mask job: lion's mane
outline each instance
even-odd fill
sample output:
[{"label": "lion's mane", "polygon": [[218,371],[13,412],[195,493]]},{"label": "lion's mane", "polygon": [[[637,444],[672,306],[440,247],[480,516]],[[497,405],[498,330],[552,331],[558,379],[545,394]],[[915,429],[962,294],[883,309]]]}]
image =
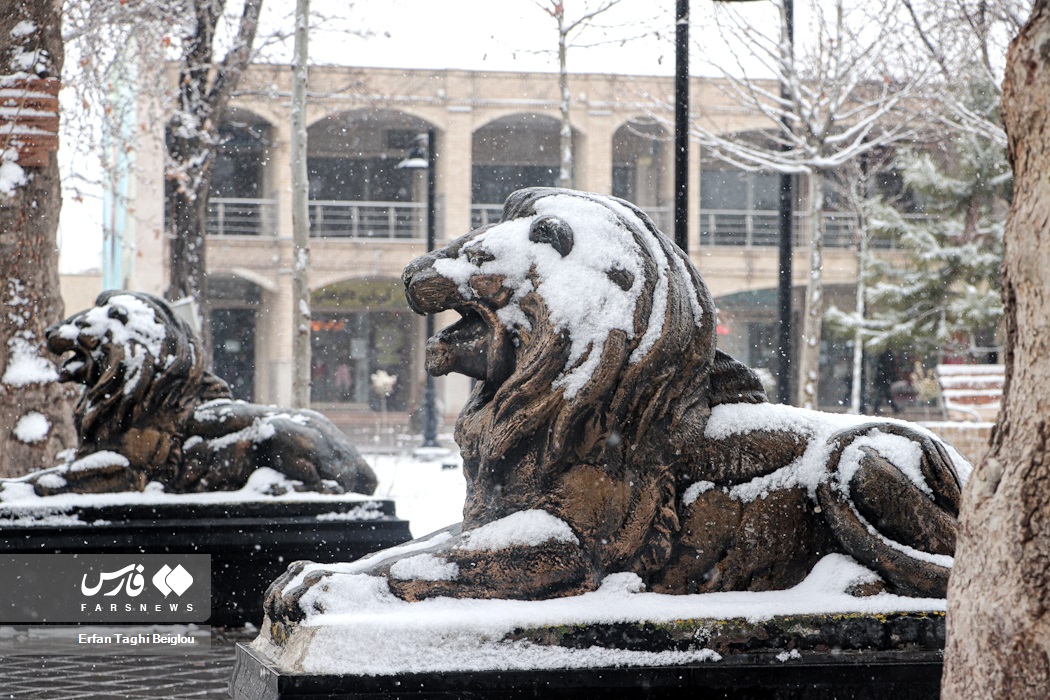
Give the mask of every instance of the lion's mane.
[{"label": "lion's mane", "polygon": [[[550,492],[559,476],[581,464],[595,465],[615,482],[631,486],[626,510],[636,522],[621,521],[615,541],[623,543],[621,552],[604,551],[605,564],[637,568],[655,567],[667,555],[678,524],[676,475],[682,472],[683,445],[699,442],[720,389],[712,389],[712,375],[728,369],[743,372],[737,400],[766,400],[752,373],[715,350],[715,309],[707,286],[680,249],[659,233],[650,218],[629,202],[614,198],[547,188],[519,190],[506,201],[501,222],[453,245],[455,261],[437,259],[433,267],[441,274],[464,281],[492,269],[498,271],[503,284],[496,294],[514,293],[511,305],[500,312],[512,337],[513,370],[497,387],[479,381],[457,422],[456,437],[464,455],[467,496],[463,524],[469,528],[533,505],[515,502],[510,494]],[[538,265],[512,251],[502,260],[499,241],[520,220],[536,222],[548,216],[564,223],[590,252],[582,263],[596,266],[593,289],[582,279],[566,307],[565,288],[550,290],[555,284]],[[585,348],[568,319],[600,314],[603,303],[629,305],[630,326],[592,329]],[[485,249],[480,258],[493,264],[473,267],[464,260]],[[608,268],[592,251],[610,248]],[[626,532],[645,533],[640,542],[621,536]],[[551,297],[561,294],[560,309],[551,308]],[[603,272],[616,287],[604,283]],[[479,293],[463,288],[468,297]]]},{"label": "lion's mane", "polygon": [[[624,200],[577,195],[601,207],[613,206],[618,225],[630,233],[634,250],[643,261],[642,287],[634,307],[634,325],[630,334],[618,329],[610,331],[598,363],[583,386],[574,393],[555,385],[567,368],[571,340],[569,333],[555,328],[542,295],[533,289],[518,302],[532,327],[517,329],[516,367],[512,376],[499,387],[493,399],[482,404],[475,396],[461,417],[458,435],[485,460],[501,459],[527,439],[540,438],[542,459],[553,465],[566,460],[622,464],[625,444],[652,444],[652,430],[702,431],[708,412],[709,377],[714,357],[714,307],[705,284],[680,251],[664,237],[655,235],[655,226],[648,216]],[[536,205],[546,198],[567,196],[556,190],[537,188],[519,191],[506,202],[501,222],[537,215]],[[654,342],[641,354],[638,347],[652,336],[651,325],[658,329]],[[663,298],[663,314],[653,304],[657,296]]]},{"label": "lion's mane", "polygon": [[[77,327],[77,342],[95,365],[94,380],[88,383],[75,408],[74,417],[80,441],[78,457],[104,450],[113,450],[129,457],[133,467],[145,469],[151,478],[173,477],[181,460],[181,437],[179,429],[198,404],[214,399],[232,397],[227,384],[206,370],[206,362],[188,325],[167,306],[149,295],[111,289],[99,295],[95,306],[72,317],[65,322]],[[165,434],[177,439],[163,439]]]}]

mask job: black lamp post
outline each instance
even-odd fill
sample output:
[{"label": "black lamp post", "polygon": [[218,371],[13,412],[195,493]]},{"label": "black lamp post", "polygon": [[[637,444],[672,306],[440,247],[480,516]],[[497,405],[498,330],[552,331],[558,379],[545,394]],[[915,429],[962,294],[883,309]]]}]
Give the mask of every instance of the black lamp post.
[{"label": "black lamp post", "polygon": [[675,80],[674,189],[674,238],[676,243],[684,252],[688,253],[688,194],[689,172],[688,134],[689,116],[689,0],[676,0],[676,65]]},{"label": "black lamp post", "polygon": [[[433,128],[417,136],[408,157],[397,165],[398,168],[413,169],[425,169],[427,186],[426,201],[426,248],[429,253],[435,249],[436,215],[435,200],[436,178],[436,164],[434,142],[435,132]],[[435,381],[433,376],[426,373],[423,403],[423,447],[438,447],[437,436],[437,407]],[[428,314],[425,319],[426,337],[431,339],[435,332],[434,316]]]},{"label": "black lamp post", "polygon": [[[778,293],[778,365],[777,402],[783,404],[792,404],[792,373],[791,362],[792,336],[793,238],[793,175],[783,172],[780,176],[778,206],[779,234],[778,257],[779,266]],[[789,46],[789,50],[793,51],[793,0],[783,0],[785,16],[785,35]],[[786,99],[788,88],[783,82],[780,87],[781,97]],[[786,150],[791,147],[785,142],[781,149]],[[785,128],[791,128],[786,123],[785,116]]]}]

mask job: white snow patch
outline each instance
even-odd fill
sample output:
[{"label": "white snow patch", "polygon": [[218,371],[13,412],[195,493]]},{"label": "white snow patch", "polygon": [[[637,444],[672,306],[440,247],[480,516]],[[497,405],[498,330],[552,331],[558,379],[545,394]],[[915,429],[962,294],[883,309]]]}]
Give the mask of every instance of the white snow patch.
[{"label": "white snow patch", "polygon": [[711,481],[699,481],[690,485],[683,494],[682,499],[682,505],[687,506],[691,505],[704,493],[711,490],[717,486]]},{"label": "white snow patch", "polygon": [[921,472],[922,449],[919,444],[903,436],[885,433],[875,430],[871,434],[859,437],[843,450],[841,462],[838,471],[838,482],[841,489],[848,490],[848,484],[860,467],[861,461],[865,454],[863,447],[872,449],[888,460],[918,488],[932,497],[934,492],[926,482]]},{"label": "white snow patch", "polygon": [[7,366],[0,382],[13,387],[22,387],[31,384],[41,384],[53,382],[58,379],[58,373],[53,363],[39,354],[39,348],[21,335],[16,335],[8,340],[9,353]]},{"label": "white snow patch", "polygon": [[[705,432],[706,438],[717,439],[758,431],[791,432],[808,440],[807,448],[799,459],[773,472],[734,486],[729,494],[743,502],[765,497],[770,491],[801,486],[815,499],[817,487],[830,476],[827,463],[831,451],[830,438],[841,430],[867,424],[877,429],[879,424],[902,425],[944,444],[961,480],[965,483],[973,467],[952,448],[921,426],[888,418],[826,413],[783,405],[767,404],[723,404],[713,408]],[[871,447],[887,458],[922,491],[931,492],[921,474],[919,463],[921,452],[917,444],[903,437],[875,431],[865,436],[857,436],[851,444]],[[846,484],[858,465],[859,452],[847,446],[838,468],[845,470],[840,484]]]},{"label": "white snow patch", "polygon": [[207,444],[210,449],[216,451],[242,441],[247,441],[255,443],[259,443],[276,436],[276,428],[271,422],[274,416],[263,416],[253,420],[252,424],[245,428],[214,439],[208,440]]},{"label": "white snow patch", "polygon": [[49,433],[51,428],[50,422],[44,414],[36,411],[30,411],[24,415],[18,420],[14,429],[15,437],[20,441],[27,444],[33,444],[45,440]]},{"label": "white snow patch", "polygon": [[797,660],[802,658],[800,652],[796,649],[792,649],[789,651],[785,651],[777,654],[775,658],[779,661],[783,663],[792,660]]},{"label": "white snow patch", "polygon": [[26,183],[27,179],[24,169],[16,163],[18,155],[16,150],[12,148],[0,153],[0,196],[7,197],[11,196],[17,188]]},{"label": "white snow patch", "polygon": [[[165,326],[158,321],[152,308],[141,300],[131,295],[119,294],[110,297],[104,306],[95,307],[78,316],[83,325],[64,324],[56,330],[64,338],[75,339],[80,335],[102,339],[108,335],[113,343],[130,347],[132,340],[145,347],[154,358],[161,361],[163,342],[166,336]],[[114,318],[110,315],[111,310],[119,310],[127,319]]]},{"label": "white snow patch", "polygon": [[[640,579],[634,574],[610,575],[597,591],[573,597],[536,601],[433,598],[410,604],[392,595],[383,578],[364,575],[333,575],[303,596],[304,626],[311,628],[311,644],[294,652],[303,672],[378,675],[419,672],[564,668],[589,666],[670,665],[721,659],[713,651],[645,653],[593,648],[576,650],[546,647],[507,639],[515,630],[549,626],[630,622],[666,622],[695,619],[745,619],[759,622],[780,615],[943,611],[947,602],[942,599],[916,599],[884,593],[858,598],[845,592],[859,583],[877,580],[877,575],[842,554],[825,556],[802,583],[785,591],[712,593],[693,595],[670,595],[642,592]],[[283,651],[260,638],[254,645],[277,660]]]},{"label": "white snow patch", "polygon": [[534,510],[520,511],[470,531],[464,537],[458,549],[477,551],[497,551],[516,546],[537,546],[549,541],[554,541],[578,544],[579,540],[566,522],[544,511]]},{"label": "white snow patch", "polygon": [[30,35],[36,31],[37,25],[30,20],[22,20],[16,23],[9,33],[12,38],[18,38]]},{"label": "white snow patch", "polygon": [[125,467],[130,465],[130,461],[123,455],[119,453],[111,451],[99,451],[79,459],[69,464],[65,469],[70,473],[75,472],[91,471],[113,466],[118,466]]},{"label": "white snow patch", "polygon": [[459,576],[459,569],[458,565],[443,558],[424,553],[395,562],[390,569],[390,575],[394,578],[400,580],[418,580],[429,581],[452,580]]},{"label": "white snow patch", "polygon": [[373,520],[384,518],[384,514],[379,506],[379,502],[369,502],[344,512],[335,512],[323,513],[316,516],[316,520],[324,522],[331,521],[350,521]]},{"label": "white snow patch", "polygon": [[49,473],[41,476],[37,481],[43,487],[51,489],[60,489],[67,485],[67,481],[57,473]]}]

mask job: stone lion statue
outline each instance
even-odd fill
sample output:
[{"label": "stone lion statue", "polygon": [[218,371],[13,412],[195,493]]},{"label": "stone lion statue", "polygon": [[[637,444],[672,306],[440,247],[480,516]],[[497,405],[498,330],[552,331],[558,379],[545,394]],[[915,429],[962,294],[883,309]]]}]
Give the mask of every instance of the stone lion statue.
[{"label": "stone lion statue", "polygon": [[[848,554],[879,575],[864,593],[885,590],[911,596],[944,596],[954,550],[961,484],[971,468],[954,450],[923,429],[898,421],[826,414],[769,403],[756,374],[715,347],[715,309],[710,292],[689,259],[636,207],[619,199],[560,189],[523,189],[509,196],[500,222],[472,232],[408,264],[403,274],[408,302],[420,314],[458,311],[460,320],[431,337],[426,348],[426,369],[436,375],[459,371],[477,382],[456,424],[456,439],[463,453],[467,492],[462,524],[352,565],[352,572],[381,578],[383,588],[408,601],[437,596],[531,599],[573,595],[596,589],[606,574],[635,572],[650,591],[677,594],[716,591],[785,589],[797,584],[829,553]],[[325,607],[323,592],[344,571],[299,562],[269,588],[267,608],[275,641],[305,614]]]},{"label": "stone lion statue", "polygon": [[149,294],[107,290],[98,297],[95,305],[46,330],[48,349],[64,357],[59,370],[60,381],[81,383],[85,387],[73,414],[80,442],[73,461],[31,476],[37,494],[142,490],[150,482],[159,482],[166,491],[175,493],[238,489],[258,467],[268,467],[303,485],[298,488],[339,493],[349,491],[372,494],[378,480],[346,436],[321,414],[312,411],[280,409],[233,400],[227,383],[206,370],[206,359],[196,335],[164,300]]}]

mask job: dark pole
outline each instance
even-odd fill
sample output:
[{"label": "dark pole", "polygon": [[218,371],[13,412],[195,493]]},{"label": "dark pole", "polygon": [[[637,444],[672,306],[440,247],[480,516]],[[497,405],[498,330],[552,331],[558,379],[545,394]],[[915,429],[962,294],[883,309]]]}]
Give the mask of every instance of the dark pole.
[{"label": "dark pole", "polygon": [[[793,255],[793,174],[782,173],[779,179],[779,243],[778,250],[779,266],[778,311],[779,320],[778,329],[778,369],[777,402],[784,404],[792,403],[792,369],[791,365],[792,345],[792,277]],[[784,0],[785,22],[785,31],[790,51],[793,51],[793,0]],[[781,96],[786,98],[788,90],[786,85],[781,83]],[[781,149],[786,150],[791,148],[786,142]],[[785,120],[785,128],[791,127]]]},{"label": "dark pole", "polygon": [[[427,251],[432,252],[435,248],[436,204],[435,200],[436,178],[436,162],[435,129],[429,128],[427,134],[427,204],[426,241]],[[437,447],[437,415],[435,378],[427,371],[425,381],[423,413],[423,447]],[[432,338],[435,333],[434,314],[427,314],[426,319],[426,338]]]},{"label": "dark pole", "polygon": [[689,176],[688,128],[689,118],[689,0],[677,0],[676,11],[676,62],[675,85],[675,163],[674,236],[676,244],[684,251],[688,253],[688,210]]}]

